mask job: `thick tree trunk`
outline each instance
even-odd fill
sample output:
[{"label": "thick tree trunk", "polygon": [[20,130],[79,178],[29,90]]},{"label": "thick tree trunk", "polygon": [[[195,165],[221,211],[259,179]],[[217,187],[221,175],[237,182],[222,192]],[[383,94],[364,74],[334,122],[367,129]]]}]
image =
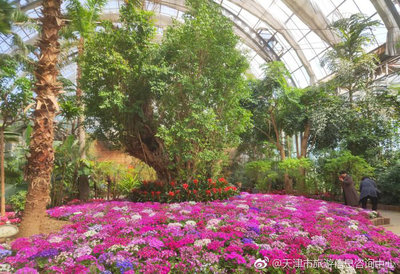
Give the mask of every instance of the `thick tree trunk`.
[{"label": "thick tree trunk", "polygon": [[2,217],[5,216],[5,172],[4,167],[5,155],[4,157],[5,151],[5,147],[4,128],[0,128],[0,157],[1,165],[0,163],[1,175],[1,215]]},{"label": "thick tree trunk", "polygon": [[[275,117],[271,112],[271,119],[275,134],[276,140],[276,146],[279,152],[281,157],[281,161],[283,161],[286,159],[286,155],[285,151],[284,146],[281,142],[281,132],[278,128],[275,118]],[[293,190],[292,181],[287,173],[285,173],[284,176],[284,188],[286,193],[291,193]]]},{"label": "thick tree trunk", "polygon": [[[82,111],[79,116],[77,125],[78,129],[78,138],[80,159],[85,161],[86,157],[85,149],[86,143],[85,137],[86,139],[85,131],[83,123],[84,123],[85,118],[83,113],[84,107],[82,100],[82,95],[83,93],[80,87],[80,81],[82,73],[81,68],[79,61],[77,63],[77,80],[76,78],[77,83],[76,96],[78,105]],[[83,201],[88,201],[89,199],[90,189],[89,180],[87,175],[79,175],[78,180],[78,185],[79,199]],[[84,40],[82,36],[79,41],[78,48],[78,58],[82,57],[84,50]]]},{"label": "thick tree trunk", "polygon": [[61,88],[57,80],[58,71],[57,66],[59,51],[58,34],[62,24],[60,8],[61,0],[44,0],[42,3],[43,7],[42,11],[43,17],[41,18],[42,28],[39,44],[41,54],[35,70],[36,84],[36,108],[34,114],[34,128],[32,133],[27,168],[27,177],[29,182],[25,208],[21,223],[19,237],[26,237],[40,233],[40,224],[46,217],[46,207],[49,202],[50,183],[54,160],[53,140],[54,138],[54,120],[55,116],[58,111],[57,96]]}]

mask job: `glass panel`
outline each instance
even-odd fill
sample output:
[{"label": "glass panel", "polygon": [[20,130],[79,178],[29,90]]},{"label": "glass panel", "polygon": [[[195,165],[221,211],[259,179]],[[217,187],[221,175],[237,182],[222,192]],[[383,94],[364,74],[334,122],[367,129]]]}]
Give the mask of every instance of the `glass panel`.
[{"label": "glass panel", "polygon": [[292,73],[292,76],[296,82],[297,86],[301,88],[307,87],[309,85],[310,79],[306,73],[304,69],[305,68],[301,68]]},{"label": "glass panel", "polygon": [[239,15],[240,18],[244,21],[251,27],[253,28],[258,22],[259,20],[259,18],[258,18],[252,14],[243,9],[242,10]]},{"label": "glass panel", "polygon": [[222,7],[223,7],[230,11],[234,14],[236,15],[240,12],[241,8],[238,6],[234,4],[229,1],[223,1],[222,3]]},{"label": "glass panel", "polygon": [[290,32],[295,40],[299,41],[303,36],[302,32],[298,29],[297,25],[291,19],[286,23],[286,27]]},{"label": "glass panel", "polygon": [[318,6],[322,12],[325,16],[329,15],[335,8],[335,6],[330,0],[326,0],[322,2],[323,1],[316,1],[314,0],[313,3],[313,5],[318,5]]},{"label": "glass panel", "polygon": [[160,9],[160,13],[163,14],[174,17],[178,16],[177,15],[177,10],[167,6],[163,5],[161,5]]},{"label": "glass panel", "polygon": [[353,0],[358,7],[361,12],[362,13],[368,16],[374,15],[373,14],[377,11],[371,2],[372,1],[359,0]]},{"label": "glass panel", "polygon": [[329,45],[325,42],[317,35],[313,32],[309,32],[305,37],[309,44],[314,50],[316,54],[318,54],[325,50],[325,49],[329,47]]},{"label": "glass panel", "polygon": [[349,17],[353,14],[360,13],[360,11],[357,6],[356,6],[352,0],[348,0],[344,2],[338,9],[344,17]]}]

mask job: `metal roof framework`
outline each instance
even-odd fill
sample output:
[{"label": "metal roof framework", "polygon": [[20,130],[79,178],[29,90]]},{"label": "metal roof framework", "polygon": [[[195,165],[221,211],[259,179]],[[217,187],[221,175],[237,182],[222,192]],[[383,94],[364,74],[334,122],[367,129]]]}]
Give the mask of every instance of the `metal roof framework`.
[{"label": "metal roof framework", "polygon": [[[283,61],[291,74],[294,84],[300,87],[305,87],[315,83],[331,74],[327,69],[321,66],[321,60],[328,49],[338,41],[338,37],[330,30],[329,25],[335,21],[355,13],[362,13],[371,18],[380,21],[381,25],[371,31],[374,40],[365,48],[368,52],[384,45],[384,53],[389,59],[398,55],[399,51],[397,46],[400,41],[400,1],[394,0],[256,0],[213,0],[222,7],[222,13],[233,21],[235,33],[240,37],[242,43],[240,47],[246,54],[250,62],[253,74],[257,77],[262,77],[263,72],[260,66],[272,60],[279,60]],[[144,7],[155,12],[156,16],[156,24],[160,34],[168,25],[172,24],[172,18],[180,20],[186,9],[185,0],[154,0],[145,2]],[[17,3],[30,18],[39,18],[40,12],[41,0],[19,0]],[[103,10],[103,18],[118,20],[119,7],[124,4],[124,0],[109,0]],[[36,40],[38,34],[36,30],[15,25],[13,30],[21,36],[23,40],[32,43]],[[0,34],[0,52],[10,52],[11,38]],[[62,73],[69,78],[73,78],[75,73],[75,64],[69,64],[62,69]],[[68,1],[64,1],[61,7],[65,9]]]}]

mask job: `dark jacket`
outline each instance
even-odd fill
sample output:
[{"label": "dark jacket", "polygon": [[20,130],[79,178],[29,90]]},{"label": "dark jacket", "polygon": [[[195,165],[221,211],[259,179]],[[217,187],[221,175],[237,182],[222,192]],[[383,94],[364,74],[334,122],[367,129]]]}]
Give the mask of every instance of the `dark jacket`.
[{"label": "dark jacket", "polygon": [[344,191],[345,203],[346,205],[355,206],[357,206],[359,203],[359,198],[352,178],[348,175],[347,174],[342,183],[343,193]]},{"label": "dark jacket", "polygon": [[362,180],[360,184],[360,200],[368,196],[373,197],[378,197],[379,190],[377,188],[376,184],[373,180],[369,178],[366,178]]}]

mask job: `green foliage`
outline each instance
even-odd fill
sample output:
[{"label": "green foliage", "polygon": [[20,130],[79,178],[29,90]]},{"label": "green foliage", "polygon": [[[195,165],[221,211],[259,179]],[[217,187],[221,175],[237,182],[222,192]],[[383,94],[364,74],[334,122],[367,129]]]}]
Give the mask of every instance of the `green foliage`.
[{"label": "green foliage", "polygon": [[231,22],[221,14],[219,8],[215,4],[202,1],[187,1],[192,8],[184,18],[184,24],[177,23],[167,30],[161,48],[161,55],[168,70],[166,81],[159,82],[157,87],[162,86],[157,92],[161,95],[158,107],[161,116],[158,134],[165,142],[170,158],[174,160],[174,164],[180,172],[179,178],[189,178],[194,175],[192,170],[186,168],[189,163],[201,177],[220,175],[221,167],[227,159],[225,149],[239,145],[239,134],[245,131],[249,126],[250,113],[244,109],[240,107],[240,103],[248,98],[249,94],[242,76],[247,67],[245,59],[236,48],[239,39],[233,34]]},{"label": "green foliage", "polygon": [[[91,182],[96,184],[96,197],[105,197],[108,189],[113,198],[117,198],[122,196],[127,197],[131,192],[135,188],[139,187],[140,183],[140,171],[132,167],[133,166],[128,167],[124,165],[118,164],[114,162],[93,162],[92,165],[93,167],[91,177]],[[110,181],[111,185],[108,185]]]},{"label": "green foliage", "polygon": [[363,176],[372,176],[374,173],[374,168],[369,165],[362,157],[352,155],[349,151],[344,151],[340,152],[333,152],[325,158],[320,158],[320,171],[322,175],[326,185],[322,186],[326,190],[337,194],[340,190],[340,185],[338,181],[339,172],[343,170],[347,171],[352,178],[357,188]]},{"label": "green foliage", "polygon": [[80,37],[85,38],[91,34],[95,31],[96,24],[93,23],[99,19],[99,15],[107,0],[88,0],[83,3],[77,0],[69,0],[67,7],[67,17],[73,20],[63,29],[62,34],[67,38],[79,39],[74,35],[79,34]]},{"label": "green foliage", "polygon": [[[177,23],[166,31],[165,38],[160,46],[153,42],[155,31],[150,19],[151,13],[137,10],[129,4],[121,8],[121,25],[117,27],[107,22],[103,23],[101,30],[88,39],[82,68],[84,73],[81,82],[86,95],[85,102],[90,125],[94,128],[97,136],[107,140],[116,146],[123,147],[134,156],[155,167],[166,166],[174,177],[185,179],[195,176],[207,176],[221,173],[222,168],[227,161],[226,149],[236,146],[240,140],[238,135],[250,126],[250,113],[239,106],[249,95],[242,75],[248,66],[236,47],[238,40],[233,33],[231,22],[223,16],[214,4],[192,1],[193,7],[185,17],[185,24]],[[144,150],[155,155],[144,155]]]},{"label": "green foliage", "polygon": [[286,158],[286,159],[278,163],[279,168],[285,172],[287,174],[293,179],[298,180],[305,179],[301,172],[301,169],[305,169],[303,170],[308,171],[313,167],[313,164],[311,160],[307,158]]},{"label": "green foliage", "polygon": [[279,174],[276,169],[276,163],[271,161],[263,160],[256,161],[248,162],[245,166],[245,173],[249,180],[251,180],[254,184],[256,189],[262,192],[269,192],[272,190],[272,186],[278,177]]},{"label": "green foliage", "polygon": [[23,211],[25,207],[25,203],[27,191],[19,191],[19,192],[11,196],[8,201],[12,206],[14,211],[17,212],[21,212]]},{"label": "green foliage", "polygon": [[377,184],[378,188],[381,192],[380,201],[382,203],[392,205],[400,205],[400,161],[397,161],[392,165],[382,172],[378,174]]},{"label": "green foliage", "polygon": [[6,0],[0,0],[0,33],[4,33],[2,34],[8,33],[10,32],[12,19],[13,8],[11,4]]}]

